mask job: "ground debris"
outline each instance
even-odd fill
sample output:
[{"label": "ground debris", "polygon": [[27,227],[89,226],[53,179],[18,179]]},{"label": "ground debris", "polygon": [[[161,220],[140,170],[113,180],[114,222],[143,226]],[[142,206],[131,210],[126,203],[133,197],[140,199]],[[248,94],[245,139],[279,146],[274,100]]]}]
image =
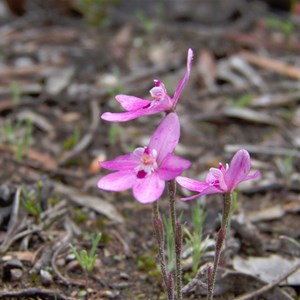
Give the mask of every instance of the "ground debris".
[{"label": "ground debris", "polygon": [[[161,119],[160,115],[147,116],[124,124],[108,123],[99,118],[104,111],[118,112],[123,111],[114,97],[120,94],[151,100],[149,92],[156,80],[163,81],[170,96],[174,94],[178,78],[184,71],[187,48],[192,48],[195,54],[188,86],[184,89],[176,111],[180,117],[181,131],[178,153],[193,163],[185,175],[202,180],[206,170],[217,166],[220,161],[229,162],[233,153],[243,147],[251,153],[253,169],[260,171],[261,178],[239,188],[231,224],[231,235],[222,258],[222,266],[216,285],[216,300],[259,298],[285,300],[292,298],[282,289],[282,284],[296,293],[293,284],[299,285],[297,272],[286,281],[273,277],[287,264],[286,273],[295,267],[291,262],[298,262],[299,248],[300,139],[299,36],[298,4],[289,11],[273,10],[259,1],[234,0],[214,1],[158,1],[90,1],[106,3],[96,27],[89,24],[98,13],[97,9],[78,8],[79,1],[68,0],[64,1],[18,0],[19,7],[10,7],[16,16],[8,15],[3,3],[1,10],[0,35],[1,56],[0,61],[0,244],[2,277],[0,299],[73,299],[86,284],[80,265],[69,249],[70,243],[80,251],[91,248],[90,234],[102,232],[102,239],[98,246],[95,272],[88,276],[92,299],[161,299],[163,291],[155,263],[156,250],[151,220],[151,207],[137,204],[127,192],[109,193],[97,190],[97,180],[106,174],[99,163],[144,145]],[[185,299],[206,299],[206,267],[212,261],[211,245],[200,261],[198,274],[192,274],[190,265],[183,269],[185,281]],[[218,228],[222,199],[216,197],[196,200],[208,210],[203,226],[211,244]],[[190,214],[194,208],[190,203],[181,203],[179,209],[186,226],[192,227]],[[178,188],[178,197],[191,195]],[[161,208],[166,209],[166,200],[162,199]],[[26,205],[24,195],[33,202]],[[5,0],[10,6],[17,1]],[[274,267],[268,278],[268,267]]]}]

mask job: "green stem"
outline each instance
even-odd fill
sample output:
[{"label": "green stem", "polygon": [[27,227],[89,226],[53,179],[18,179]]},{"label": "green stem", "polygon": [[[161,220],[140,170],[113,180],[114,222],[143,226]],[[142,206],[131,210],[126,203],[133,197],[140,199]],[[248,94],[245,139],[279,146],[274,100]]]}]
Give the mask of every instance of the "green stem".
[{"label": "green stem", "polygon": [[223,210],[222,227],[222,228],[227,229],[230,217],[231,210],[232,204],[232,193],[225,193],[223,197],[224,197]]},{"label": "green stem", "polygon": [[173,298],[173,290],[172,286],[169,286],[168,281],[169,283],[167,272],[165,257],[164,246],[165,242],[164,235],[164,231],[163,224],[160,217],[158,203],[156,200],[154,203],[153,201],[153,224],[158,245],[158,256],[161,272],[166,293],[167,293],[168,300],[172,300]]},{"label": "green stem", "polygon": [[175,199],[176,195],[176,180],[172,180],[168,182],[169,198],[169,202],[170,214],[173,232],[173,237],[175,252],[175,260],[176,264],[175,269],[175,282],[177,294],[177,300],[182,300],[182,276],[181,261],[181,257],[182,237],[181,228],[179,224],[177,226],[176,213]]},{"label": "green stem", "polygon": [[228,226],[231,209],[232,203],[232,193],[226,193],[222,196],[224,197],[223,206],[223,214],[221,227],[218,233],[217,238],[215,250],[215,254],[212,273],[210,277],[209,275],[208,282],[208,300],[213,300],[213,295],[216,277],[217,271],[219,264],[222,249],[226,235],[226,231]]},{"label": "green stem", "polygon": [[89,291],[88,276],[87,271],[84,271],[85,283],[85,292],[86,290],[85,300],[88,300],[89,298]]}]

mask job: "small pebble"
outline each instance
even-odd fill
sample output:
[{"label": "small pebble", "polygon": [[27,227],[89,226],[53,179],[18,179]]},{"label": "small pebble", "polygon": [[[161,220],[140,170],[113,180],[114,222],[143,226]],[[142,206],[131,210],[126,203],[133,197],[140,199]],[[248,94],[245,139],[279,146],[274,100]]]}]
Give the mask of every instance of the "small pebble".
[{"label": "small pebble", "polygon": [[129,275],[127,273],[121,272],[123,273],[120,273],[119,277],[120,275],[120,279],[128,280],[129,279]]},{"label": "small pebble", "polygon": [[0,205],[3,206],[7,206],[11,204],[12,202],[11,192],[8,186],[4,184],[1,184],[0,187]]},{"label": "small pebble", "polygon": [[10,281],[15,281],[15,282],[20,280],[21,279],[23,274],[23,270],[21,269],[15,268],[17,269],[11,269],[10,272]]},{"label": "small pebble", "polygon": [[3,265],[3,270],[2,277],[4,281],[8,281],[13,280],[15,276],[19,276],[19,272],[15,271],[18,270],[18,269],[22,271],[23,270],[23,266],[21,262],[17,259],[14,258],[10,260],[5,262]]},{"label": "small pebble", "polygon": [[118,297],[120,293],[119,291],[112,291],[109,290],[105,291],[101,294],[104,296],[109,299],[114,299]]},{"label": "small pebble", "polygon": [[57,266],[62,267],[66,265],[66,260],[63,258],[59,258],[59,260],[58,258],[56,262]]},{"label": "small pebble", "polygon": [[66,262],[68,262],[72,261],[76,259],[75,255],[72,253],[70,255],[69,253],[66,257]]},{"label": "small pebble", "polygon": [[44,286],[48,286],[51,285],[51,284],[53,281],[52,275],[47,271],[45,270],[41,270],[40,273],[41,281]]}]

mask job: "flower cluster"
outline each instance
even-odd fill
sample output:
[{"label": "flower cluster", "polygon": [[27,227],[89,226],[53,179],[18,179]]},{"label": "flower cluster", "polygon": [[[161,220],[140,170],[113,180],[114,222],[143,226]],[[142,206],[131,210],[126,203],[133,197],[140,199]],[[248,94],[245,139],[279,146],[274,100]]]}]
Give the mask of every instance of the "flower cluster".
[{"label": "flower cluster", "polygon": [[[249,153],[244,149],[239,150],[233,157],[229,165],[219,164],[219,168],[211,168],[208,173],[204,182],[180,176],[182,172],[190,166],[191,162],[173,154],[180,136],[180,124],[179,119],[175,111],[178,100],[190,76],[193,53],[191,49],[188,50],[186,72],[178,84],[173,97],[169,96],[163,83],[156,79],[154,86],[150,91],[153,100],[147,100],[127,95],[117,95],[116,99],[126,111],[118,113],[106,112],[100,117],[104,120],[114,122],[125,122],[143,116],[164,112],[165,116],[153,134],[147,146],[137,148],[131,153],[119,156],[112,160],[101,162],[102,167],[113,172],[99,179],[97,186],[101,189],[112,191],[120,191],[132,189],[133,195],[140,203],[153,203],[153,222],[158,243],[159,260],[161,267],[162,276],[168,300],[173,300],[176,287],[176,299],[182,300],[182,272],[181,267],[182,229],[180,224],[177,220],[175,206],[175,181],[183,187],[198,193],[192,196],[180,199],[184,201],[193,199],[203,195],[219,193],[224,194],[222,224],[217,236],[215,251],[214,265],[208,269],[208,299],[212,300],[217,270],[229,220],[232,202],[232,193],[241,182],[256,178],[260,175],[258,171],[251,174],[251,162]],[[164,247],[165,233],[156,201],[160,198],[165,189],[166,181],[169,182],[169,204],[175,260],[175,272],[167,272],[166,267]]]},{"label": "flower cluster", "polygon": [[125,122],[142,116],[165,112],[166,116],[162,121],[154,133],[148,146],[136,149],[131,153],[120,156],[111,161],[101,162],[102,167],[115,172],[105,176],[98,181],[98,188],[111,191],[121,191],[132,188],[134,197],[141,203],[149,203],[157,200],[162,194],[165,186],[165,182],[174,179],[183,187],[198,193],[190,197],[182,198],[182,200],[189,200],[207,194],[232,192],[240,182],[259,177],[259,172],[249,175],[251,166],[249,153],[243,149],[237,152],[234,156],[229,166],[225,167],[220,163],[219,168],[211,168],[206,178],[206,182],[202,182],[188,178],[179,176],[182,172],[190,166],[190,162],[186,160],[174,155],[173,152],[179,140],[180,134],[180,125],[178,117],[174,112],[181,93],[190,76],[193,52],[190,48],[188,51],[186,71],[183,77],[179,82],[173,97],[170,97],[166,90],[165,85],[160,80],[155,80],[155,85],[150,91],[153,100],[147,100],[128,95],[116,95],[116,99],[126,111],[118,113],[105,112],[101,117],[104,120],[112,122]]},{"label": "flower cluster", "polygon": [[146,100],[127,95],[117,95],[116,99],[127,112],[119,113],[114,113],[106,112],[101,117],[102,119],[113,122],[122,122],[134,119],[144,115],[149,115],[161,112],[165,112],[166,116],[161,122],[151,138],[148,146],[135,149],[132,153],[122,155],[110,161],[102,162],[101,167],[115,172],[101,178],[97,184],[100,189],[112,191],[121,191],[132,188],[134,197],[141,203],[150,203],[156,201],[163,193],[165,186],[165,182],[174,179],[190,166],[190,162],[173,154],[175,148],[179,140],[180,134],[180,124],[177,114],[174,112],[180,95],[190,76],[191,64],[193,56],[193,52],[189,48],[187,58],[187,68],[185,73],[178,85],[172,98],[168,94],[164,85],[161,81],[155,79],[155,85],[150,91],[153,100]]}]

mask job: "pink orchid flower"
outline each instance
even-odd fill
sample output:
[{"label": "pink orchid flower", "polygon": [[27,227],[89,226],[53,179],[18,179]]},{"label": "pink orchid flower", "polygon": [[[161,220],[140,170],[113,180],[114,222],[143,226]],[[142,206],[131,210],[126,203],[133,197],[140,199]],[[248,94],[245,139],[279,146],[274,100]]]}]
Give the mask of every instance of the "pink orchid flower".
[{"label": "pink orchid flower", "polygon": [[190,162],[186,160],[174,155],[173,152],[178,142],[180,134],[180,126],[178,116],[174,113],[169,113],[162,121],[151,138],[148,146],[144,148],[137,148],[131,153],[120,156],[112,160],[101,163],[101,166],[109,170],[117,171],[101,178],[98,182],[98,188],[110,191],[121,191],[132,188],[134,197],[141,203],[150,203],[155,201],[162,195],[165,186],[165,182],[174,179],[190,166]]},{"label": "pink orchid flower", "polygon": [[147,100],[139,98],[134,96],[124,95],[117,95],[115,98],[127,112],[114,113],[106,112],[100,117],[104,120],[114,122],[123,122],[131,120],[139,117],[145,115],[150,115],[155,114],[161,112],[169,112],[175,110],[176,105],[178,101],[180,95],[189,78],[191,69],[191,64],[193,57],[193,50],[189,48],[187,58],[187,69],[183,77],[180,81],[172,99],[168,94],[164,85],[161,81],[155,79],[155,85],[150,91],[153,100]]},{"label": "pink orchid flower", "polygon": [[256,178],[260,176],[260,174],[257,170],[254,174],[250,175],[249,174],[251,167],[250,156],[247,150],[241,149],[234,155],[229,165],[225,168],[221,162],[218,168],[212,168],[210,169],[205,182],[202,182],[188,178],[184,177],[177,177],[176,180],[181,186],[190,190],[198,192],[199,193],[190,197],[183,198],[180,200],[189,200],[205,195],[219,193],[231,193],[241,182]]}]

